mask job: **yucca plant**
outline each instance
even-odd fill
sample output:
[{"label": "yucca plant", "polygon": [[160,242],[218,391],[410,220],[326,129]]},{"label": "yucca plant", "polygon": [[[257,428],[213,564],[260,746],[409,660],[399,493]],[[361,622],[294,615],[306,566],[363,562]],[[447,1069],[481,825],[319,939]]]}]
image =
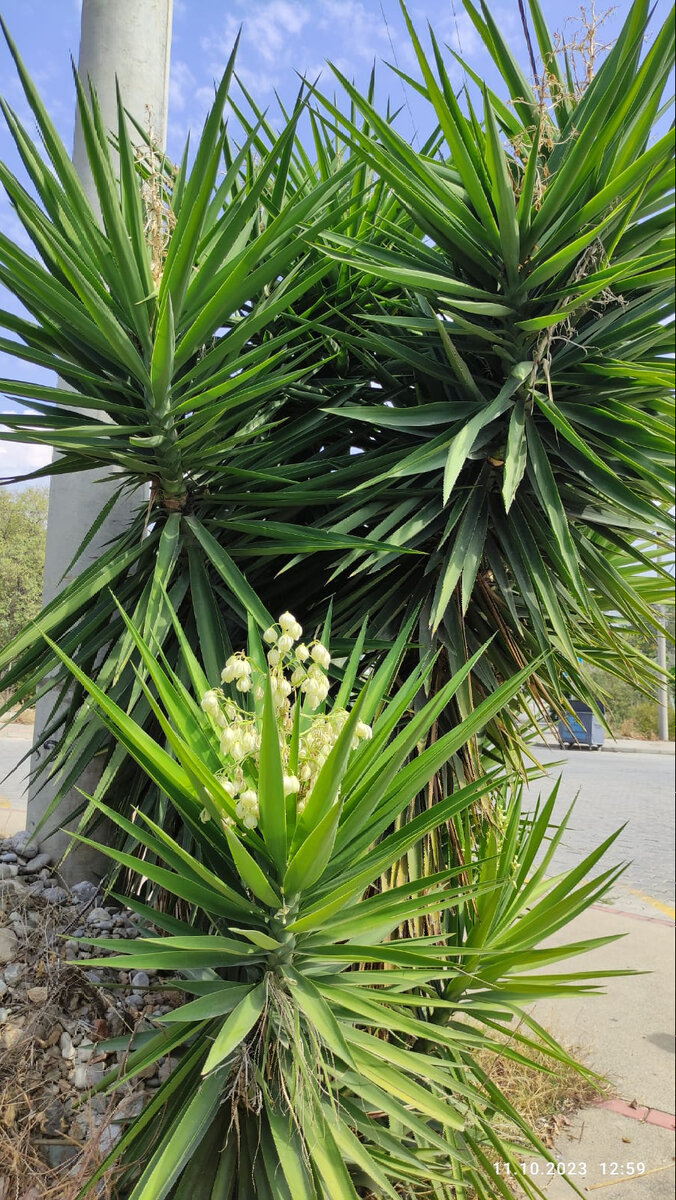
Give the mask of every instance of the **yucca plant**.
[{"label": "yucca plant", "polygon": [[[371,611],[369,651],[379,655],[402,627],[423,647],[444,645],[432,686],[439,685],[491,636],[492,644],[454,700],[454,720],[543,649],[552,650],[527,686],[539,705],[561,703],[564,690],[589,695],[585,660],[649,682],[651,668],[622,639],[625,627],[652,627],[651,603],[664,599],[672,581],[650,549],[669,524],[670,372],[667,351],[670,138],[652,139],[672,42],[667,24],[642,60],[646,5],[636,0],[615,48],[581,97],[561,70],[536,3],[531,6],[545,66],[534,93],[486,11],[467,8],[504,77],[509,103],[490,91],[480,114],[456,101],[439,47],[433,42],[434,76],[411,26],[424,80],[407,82],[430,101],[432,130],[420,153],[398,138],[390,121],[344,79],[348,113],[325,102],[307,114],[310,139],[299,137],[302,101],[277,134],[251,99],[233,100],[231,60],[191,165],[186,154],[176,170],[129,127],[121,104],[113,154],[96,105],[78,84],[78,104],[101,211],[100,224],[11,41],[10,45],[41,136],[44,158],[7,104],[2,107],[34,190],[30,195],[4,166],[0,176],[38,257],[0,237],[0,277],[29,310],[29,318],[2,313],[5,352],[56,371],[69,389],[7,379],[1,386],[30,412],[6,415],[7,438],[53,444],[61,456],[40,474],[114,467],[122,489],[149,488],[131,528],[46,608],[39,622],[119,704],[149,726],[153,715],[127,664],[131,643],[107,589],[112,586],[146,636],[156,638],[176,667],[178,638],[162,607],[162,588],[169,589],[182,629],[213,675],[252,613],[262,629],[291,593],[303,596],[303,619],[314,626],[334,594],[334,634],[346,654]],[[41,778],[60,770],[62,796],[96,753],[108,755],[98,797],[119,793],[151,810],[159,797],[81,706],[83,697],[32,626],[0,654],[1,681],[20,703],[52,689],[55,713],[42,736]],[[508,707],[491,724],[492,746],[519,763],[517,728]],[[237,145],[220,122],[227,97],[245,131]],[[470,778],[479,766],[468,752],[462,773]],[[620,78],[624,97],[607,117]]]},{"label": "yucca plant", "polygon": [[673,128],[665,129],[665,91],[673,65],[674,13],[653,34],[646,0],[633,0],[616,43],[583,88],[578,87],[568,53],[556,50],[537,0],[529,5],[541,58],[538,77],[526,78],[486,4],[464,6],[504,84],[501,96],[485,86],[468,63],[458,59],[466,82],[457,94],[442,48],[431,30],[429,54],[403,9],[421,77],[403,80],[427,105],[438,136],[433,151],[416,152],[337,69],[334,74],[367,125],[367,133],[324,95],[316,98],[325,121],[395,194],[417,231],[389,222],[389,239],[322,234],[326,253],[366,275],[369,302],[342,338],[352,369],[330,408],[332,421],[343,421],[361,454],[345,459],[331,478],[336,506],[318,519],[322,526],[425,551],[425,561],[350,550],[336,568],[336,627],[358,629],[364,595],[376,625],[422,604],[421,639],[445,646],[452,671],[493,631],[497,635],[474,689],[484,695],[511,667],[547,648],[553,651],[539,674],[539,696],[559,706],[567,693],[594,699],[585,664],[599,662],[650,687],[655,666],[635,658],[624,633],[655,628],[654,600],[672,594],[673,575],[652,548],[669,549],[673,508]]},{"label": "yucca plant", "polygon": [[[356,206],[351,167],[325,155],[314,170],[295,135],[302,103],[275,135],[257,119],[238,145],[230,140],[221,118],[232,82],[234,51],[191,162],[186,154],[175,170],[128,120],[119,101],[119,123],[111,145],[93,93],[87,97],[76,75],[78,108],[101,214],[94,211],[15,48],[4,30],[42,142],[41,151],[5,101],[2,109],[31,185],[32,193],[2,164],[0,179],[35,249],[33,256],[0,234],[0,278],[29,314],[0,313],[0,321],[9,333],[0,346],[9,356],[57,371],[60,381],[49,385],[5,379],[0,388],[24,407],[5,416],[3,438],[54,446],[59,458],[33,477],[98,468],[115,474],[121,493],[130,490],[140,497],[133,524],[43,610],[39,627],[50,634],[124,706],[149,715],[127,664],[130,642],[108,588],[113,587],[147,637],[152,635],[176,664],[178,643],[172,625],[162,617],[162,589],[168,589],[190,642],[200,642],[206,663],[214,670],[228,649],[228,629],[245,631],[249,612],[265,627],[271,616],[228,550],[237,538],[248,569],[247,523],[261,519],[256,486],[283,457],[287,435],[279,423],[294,415],[293,452],[311,459],[317,448],[316,427],[302,431],[302,416],[313,398],[312,376],[333,350],[310,336],[301,314],[323,294],[322,279],[340,271],[311,245],[325,223],[352,228]],[[104,744],[80,708],[82,693],[76,688],[62,705],[69,682],[35,627],[27,627],[0,655],[3,684],[20,704],[50,691],[55,699],[53,718],[40,735],[42,777],[63,766],[61,795]],[[124,765],[120,754],[105,771],[102,795]],[[264,431],[273,429],[280,449],[264,458]],[[94,497],[91,536],[111,509],[96,512]],[[269,577],[267,556],[257,553],[258,576]],[[344,548],[359,541],[348,536],[326,542]],[[237,499],[235,512],[224,509],[222,493]]]},{"label": "yucca plant", "polygon": [[[60,778],[52,813],[96,754],[105,763],[97,796],[118,796],[153,809],[159,795],[88,718],[82,695],[41,636],[48,632],[120,704],[148,724],[153,716],[128,665],[130,642],[109,589],[125,603],[146,636],[155,638],[174,667],[179,659],[179,639],[161,604],[168,590],[187,639],[213,674],[252,614],[262,630],[283,602],[289,584],[276,576],[293,555],[323,555],[320,570],[295,581],[310,598],[327,596],[331,555],[365,545],[359,536],[310,528],[334,455],[350,455],[350,431],[336,429],[329,448],[324,408],[341,351],[338,335],[360,289],[360,273],[334,263],[315,244],[326,223],[352,236],[378,211],[401,224],[400,205],[387,189],[374,188],[368,165],[349,161],[312,114],[308,118],[317,154],[311,159],[296,129],[304,114],[302,96],[277,133],[244,89],[241,102],[234,96],[234,50],[196,150],[176,167],[158,152],[147,132],[130,125],[120,97],[117,130],[109,137],[102,124],[95,94],[87,95],[76,75],[77,101],[100,212],[91,206],[11,39],[4,31],[43,144],[39,150],[9,104],[1,105],[34,193],[1,164],[0,179],[35,249],[34,256],[0,235],[0,277],[30,313],[30,319],[3,311],[0,320],[11,336],[0,340],[4,353],[57,372],[61,382],[51,386],[18,379],[0,381],[0,387],[25,410],[8,413],[0,437],[55,447],[59,457],[30,478],[100,468],[115,476],[120,492],[139,496],[136,518],[41,613],[39,626],[29,625],[0,652],[2,683],[15,706],[47,695],[54,700],[51,717],[39,734],[37,779]],[[238,143],[228,134],[221,118],[227,101],[244,130]],[[79,554],[112,510],[108,504],[96,514]],[[367,545],[376,556],[389,551],[381,537]]]},{"label": "yucca plant", "polygon": [[[195,857],[148,816],[104,812],[143,847],[144,860],[99,847],[143,876],[149,895],[159,888],[181,901],[182,919],[165,915],[141,900],[130,901],[140,920],[137,940],[84,939],[113,955],[89,961],[96,967],[157,970],[188,998],[147,1033],[132,1037],[123,1065],[100,1085],[114,1087],[169,1053],[178,1064],[91,1179],[89,1188],[112,1168],[115,1194],[133,1200],[198,1197],[222,1200],[338,1200],[361,1197],[509,1197],[505,1176],[528,1151],[551,1157],[485,1071],[486,1051],[528,1062],[541,1030],[520,1008],[539,997],[592,992],[598,982],[584,973],[541,973],[546,968],[599,942],[537,949],[538,944],[603,894],[618,875],[610,869],[585,882],[612,839],[559,879],[545,879],[562,827],[538,866],[535,859],[549,833],[555,793],[532,818],[523,819],[518,801],[505,804],[507,780],[500,770],[454,792],[411,821],[406,810],[443,761],[461,747],[524,682],[518,674],[445,737],[423,750],[425,735],[472,668],[473,659],[433,697],[421,696],[431,665],[418,665],[398,689],[391,686],[404,644],[392,648],[348,712],[350,683],[359,668],[355,652],[336,697],[329,697],[329,650],[322,641],[298,642],[302,631],[289,612],[260,639],[252,626],[248,649],[229,656],[219,686],[211,686],[186,645],[187,687],[125,617],[127,629],[151,682],[142,685],[169,748],[155,741],[54,646],[54,650],[91,696],[99,718],[161,789],[201,851]],[[466,866],[419,874],[381,891],[381,877],[424,840],[489,793],[498,800],[498,820],[487,822],[479,853]],[[433,917],[435,932],[413,937],[402,926]],[[547,1037],[552,1070],[570,1057]],[[506,1044],[501,1032],[516,1014],[523,1019]],[[524,1194],[542,1195],[526,1176]]]}]

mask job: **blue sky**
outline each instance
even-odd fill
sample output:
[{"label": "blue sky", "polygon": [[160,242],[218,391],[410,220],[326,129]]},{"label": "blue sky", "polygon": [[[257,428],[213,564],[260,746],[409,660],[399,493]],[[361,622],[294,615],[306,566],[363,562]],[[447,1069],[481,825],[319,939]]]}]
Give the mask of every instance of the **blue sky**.
[{"label": "blue sky", "polygon": [[[328,58],[359,84],[365,82],[374,60],[379,63],[379,98],[390,96],[394,107],[401,107],[399,129],[415,145],[425,133],[425,111],[383,63],[394,62],[402,71],[417,73],[396,0],[174,0],[168,151],[177,158],[189,129],[199,129],[213,93],[213,81],[221,74],[240,24],[243,30],[237,70],[261,107],[275,107],[275,90],[289,103],[298,89],[297,72],[316,78]],[[68,148],[72,145],[74,103],[70,56],[78,57],[80,0],[0,0],[0,10]],[[491,67],[459,0],[409,0],[409,10],[420,32],[430,20],[440,40],[459,50],[477,72],[491,80]],[[39,447],[0,445],[0,475],[32,469],[50,457]],[[580,15],[579,0],[541,0],[550,27],[569,41]],[[491,4],[491,11],[522,62],[526,61],[516,0]],[[27,115],[11,60],[4,43],[0,47],[0,91],[22,116]],[[0,193],[0,225],[5,233],[25,245],[24,235],[4,195]],[[628,9],[628,0],[620,0],[601,30],[601,41],[611,40]],[[0,157],[20,174],[13,145],[4,124],[0,124]],[[0,375],[16,376],[19,366],[0,355]],[[658,0],[655,25],[667,10],[667,0]],[[321,83],[328,88],[331,74],[324,67]],[[0,288],[0,306],[9,306],[9,298]],[[11,405],[0,397],[0,412]],[[455,67],[457,83],[462,82],[461,70]],[[597,11],[606,8],[600,0]]]}]

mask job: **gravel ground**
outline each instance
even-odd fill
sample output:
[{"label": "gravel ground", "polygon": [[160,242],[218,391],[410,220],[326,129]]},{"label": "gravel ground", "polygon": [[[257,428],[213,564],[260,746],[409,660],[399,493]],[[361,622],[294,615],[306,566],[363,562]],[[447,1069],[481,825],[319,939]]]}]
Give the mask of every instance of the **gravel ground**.
[{"label": "gravel ground", "polygon": [[[174,1066],[173,1060],[164,1058],[145,1070],[139,1078],[111,1093],[91,1094],[107,1073],[123,1061],[125,1050],[113,1040],[156,1028],[160,1018],[183,999],[178,992],[164,989],[157,972],[87,969],[87,959],[106,955],[99,947],[89,947],[78,938],[103,936],[121,940],[136,936],[133,914],[110,903],[87,880],[67,890],[54,873],[47,857],[21,835],[0,841],[0,1200],[73,1200],[81,1181],[112,1148],[130,1119],[137,1115]],[[98,1197],[108,1196],[107,1185],[101,1184]]]}]

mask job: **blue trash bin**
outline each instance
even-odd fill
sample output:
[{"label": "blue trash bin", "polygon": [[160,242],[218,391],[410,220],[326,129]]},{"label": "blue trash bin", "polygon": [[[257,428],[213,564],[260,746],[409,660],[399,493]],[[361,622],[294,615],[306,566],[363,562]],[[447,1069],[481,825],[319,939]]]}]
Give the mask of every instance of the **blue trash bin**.
[{"label": "blue trash bin", "polygon": [[[567,748],[577,748],[586,747],[591,750],[600,750],[604,741],[604,729],[589,705],[584,702],[570,699],[569,703],[574,714],[568,714],[566,720],[559,720],[557,728],[562,744]],[[599,704],[600,711],[604,711],[603,705]]]}]

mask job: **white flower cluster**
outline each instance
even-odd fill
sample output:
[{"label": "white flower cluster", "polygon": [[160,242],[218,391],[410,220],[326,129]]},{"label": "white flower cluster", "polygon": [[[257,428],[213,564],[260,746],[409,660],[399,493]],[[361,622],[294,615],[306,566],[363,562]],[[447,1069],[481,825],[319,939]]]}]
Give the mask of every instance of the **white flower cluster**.
[{"label": "white flower cluster", "polygon": [[[313,711],[326,700],[329,690],[329,684],[325,674],[331,664],[331,657],[327,648],[316,639],[308,646],[299,642],[303,632],[302,627],[291,613],[286,612],[281,615],[277,626],[272,626],[264,631],[263,640],[271,647],[267,653],[267,660],[270,666],[273,697],[277,708],[282,707],[294,689],[299,689],[304,696],[306,707]],[[292,656],[290,679],[284,675],[285,660]]]},{"label": "white flower cluster", "polygon": [[[296,796],[296,812],[302,814],[315,781],[348,717],[344,708],[309,716],[328,698],[329,682],[325,673],[331,664],[331,654],[319,640],[301,644],[303,629],[290,612],[284,612],[276,625],[264,630],[263,639],[269,648],[266,655],[277,721],[284,772],[284,797]],[[235,816],[248,829],[256,828],[259,816],[257,791],[248,775],[257,776],[257,760],[261,739],[257,715],[242,708],[220,689],[211,689],[202,696],[201,706],[218,728],[221,753],[226,761],[221,774],[224,789],[235,802]],[[221,674],[221,683],[231,685],[240,693],[251,692],[256,700],[263,699],[264,689],[260,669],[240,650],[229,657]],[[292,703],[302,703],[303,709],[296,772],[289,770],[290,741],[293,724]],[[355,727],[352,748],[371,737],[371,727],[360,721]],[[233,824],[232,817],[225,817],[224,823]]]}]

